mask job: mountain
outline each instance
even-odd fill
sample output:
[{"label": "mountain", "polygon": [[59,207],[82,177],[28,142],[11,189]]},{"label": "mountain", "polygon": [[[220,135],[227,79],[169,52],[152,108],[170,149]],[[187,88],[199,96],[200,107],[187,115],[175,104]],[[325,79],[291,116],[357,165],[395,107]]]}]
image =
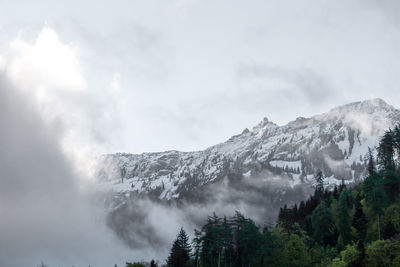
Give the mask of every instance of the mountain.
[{"label": "mountain", "polygon": [[326,177],[326,186],[331,187],[337,184],[358,182],[364,177],[366,169],[366,156],[370,147],[374,153],[380,138],[386,130],[400,122],[400,111],[380,99],[374,99],[361,102],[356,102],[335,108],[326,113],[307,118],[299,118],[283,126],[279,126],[265,118],[251,130],[247,129],[226,141],[201,151],[189,152],[169,151],[157,153],[130,154],[122,153],[104,155],[99,158],[97,173],[101,198],[108,210],[107,222],[111,229],[128,245],[133,248],[148,246],[164,248],[169,246],[170,239],[164,237],[169,227],[193,229],[204,224],[204,218],[213,213],[230,216],[237,210],[260,224],[274,225],[281,206],[292,205],[306,199],[313,191],[314,175],[319,168]]},{"label": "mountain", "polygon": [[120,153],[104,155],[99,160],[99,168],[97,173],[103,188],[111,188],[117,194],[122,196],[135,195],[150,195],[162,200],[168,200],[185,197],[208,184],[215,183],[233,175],[239,179],[249,179],[261,175],[264,181],[280,179],[285,179],[289,187],[312,183],[314,175],[317,169],[321,169],[325,176],[328,186],[345,182],[358,182],[364,175],[366,164],[365,157],[369,148],[373,149],[377,146],[379,138],[386,130],[400,122],[400,111],[380,99],[373,99],[365,101],[352,103],[335,108],[326,113],[307,118],[300,117],[283,126],[279,126],[265,118],[251,130],[247,129],[223,143],[218,144],[201,151],[189,152],[170,151],[155,153],[132,154],[126,153]]}]

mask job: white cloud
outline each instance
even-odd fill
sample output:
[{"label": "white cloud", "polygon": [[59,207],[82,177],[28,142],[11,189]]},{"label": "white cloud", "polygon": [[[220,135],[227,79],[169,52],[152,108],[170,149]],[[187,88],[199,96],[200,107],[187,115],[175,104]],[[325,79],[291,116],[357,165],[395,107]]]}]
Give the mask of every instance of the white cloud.
[{"label": "white cloud", "polygon": [[45,26],[39,32],[33,42],[29,42],[20,36],[10,42],[8,52],[0,56],[0,70],[3,70],[9,81],[13,84],[14,88],[24,95],[29,100],[28,104],[38,113],[47,125],[60,132],[59,142],[67,156],[75,163],[84,178],[88,178],[92,165],[91,157],[98,142],[93,137],[93,132],[97,127],[95,120],[103,117],[100,110],[94,119],[90,114],[92,109],[96,107],[96,97],[91,97],[77,51],[77,48],[60,40],[57,32],[49,26]]},{"label": "white cloud", "polygon": [[23,87],[36,88],[44,88],[47,90],[58,90],[77,91],[86,89],[86,83],[82,73],[81,67],[78,61],[77,51],[73,46],[65,44],[61,42],[56,31],[51,28],[46,26],[41,30],[36,39],[32,44],[20,38],[15,40],[10,43],[11,53],[6,60],[8,74],[14,82]]}]

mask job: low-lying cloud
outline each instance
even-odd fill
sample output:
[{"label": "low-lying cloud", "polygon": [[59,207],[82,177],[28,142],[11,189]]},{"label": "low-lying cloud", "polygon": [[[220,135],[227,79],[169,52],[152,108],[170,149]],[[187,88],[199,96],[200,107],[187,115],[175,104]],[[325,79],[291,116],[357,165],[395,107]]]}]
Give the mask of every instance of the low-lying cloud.
[{"label": "low-lying cloud", "polygon": [[182,226],[192,236],[195,229],[200,229],[209,217],[215,213],[220,217],[225,216],[230,217],[237,211],[254,220],[261,227],[269,226],[275,224],[279,210],[284,204],[293,205],[306,198],[312,189],[305,186],[290,187],[289,177],[273,174],[268,171],[263,171],[249,176],[230,176],[191,191],[187,194],[182,195],[179,200],[162,201],[145,196],[133,195],[119,201],[124,204],[113,210],[108,217],[108,224],[127,245],[134,249],[146,248],[153,250],[157,259],[165,259],[168,255],[171,243]]},{"label": "low-lying cloud", "polygon": [[104,222],[104,214],[98,206],[92,204],[91,198],[92,192],[85,185],[87,180],[74,169],[75,164],[66,156],[62,146],[62,128],[58,127],[57,123],[47,124],[39,115],[35,106],[27,96],[14,89],[7,81],[4,75],[0,74],[0,229],[0,266],[35,266],[42,261],[52,266],[70,266],[74,265],[111,266],[115,263],[122,264],[132,252],[124,246],[106,226]]}]

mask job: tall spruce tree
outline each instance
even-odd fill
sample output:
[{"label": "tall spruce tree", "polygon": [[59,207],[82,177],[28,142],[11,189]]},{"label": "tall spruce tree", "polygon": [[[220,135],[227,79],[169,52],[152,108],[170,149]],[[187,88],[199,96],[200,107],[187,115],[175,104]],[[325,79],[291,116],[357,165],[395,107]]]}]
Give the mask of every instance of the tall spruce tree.
[{"label": "tall spruce tree", "polygon": [[189,243],[189,239],[185,231],[184,231],[182,227],[181,229],[175,240],[171,249],[170,255],[167,261],[167,266],[170,267],[185,267],[187,262],[188,261],[190,257],[190,253],[191,249]]}]

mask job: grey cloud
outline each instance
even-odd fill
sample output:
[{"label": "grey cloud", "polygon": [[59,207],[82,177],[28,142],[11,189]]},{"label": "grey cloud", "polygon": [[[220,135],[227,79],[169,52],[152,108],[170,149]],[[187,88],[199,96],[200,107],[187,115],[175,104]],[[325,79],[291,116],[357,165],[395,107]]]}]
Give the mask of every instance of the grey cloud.
[{"label": "grey cloud", "polygon": [[92,193],[84,189],[82,178],[74,170],[74,166],[63,153],[60,143],[60,132],[59,127],[45,124],[37,114],[35,106],[31,103],[8,84],[4,77],[0,75],[0,208],[0,234],[1,238],[0,247],[0,266],[33,266],[43,261],[53,266],[58,265],[66,266],[77,264],[104,266],[110,266],[115,263],[122,263],[129,252],[107,228],[103,222],[103,214],[98,207],[91,204],[90,197]]},{"label": "grey cloud", "polygon": [[370,0],[365,2],[368,3],[370,8],[377,8],[382,11],[383,14],[387,20],[400,29],[400,2],[396,0]]},{"label": "grey cloud", "polygon": [[291,69],[267,66],[268,65],[242,65],[238,67],[237,75],[238,83],[241,84],[256,79],[260,80],[260,84],[261,90],[270,91],[272,88],[267,85],[263,88],[263,83],[266,83],[270,80],[275,80],[286,83],[286,88],[282,88],[277,93],[292,101],[299,96],[304,96],[308,102],[315,105],[319,105],[329,100],[334,95],[334,91],[331,86],[327,78],[320,74],[316,71],[311,69]]}]

